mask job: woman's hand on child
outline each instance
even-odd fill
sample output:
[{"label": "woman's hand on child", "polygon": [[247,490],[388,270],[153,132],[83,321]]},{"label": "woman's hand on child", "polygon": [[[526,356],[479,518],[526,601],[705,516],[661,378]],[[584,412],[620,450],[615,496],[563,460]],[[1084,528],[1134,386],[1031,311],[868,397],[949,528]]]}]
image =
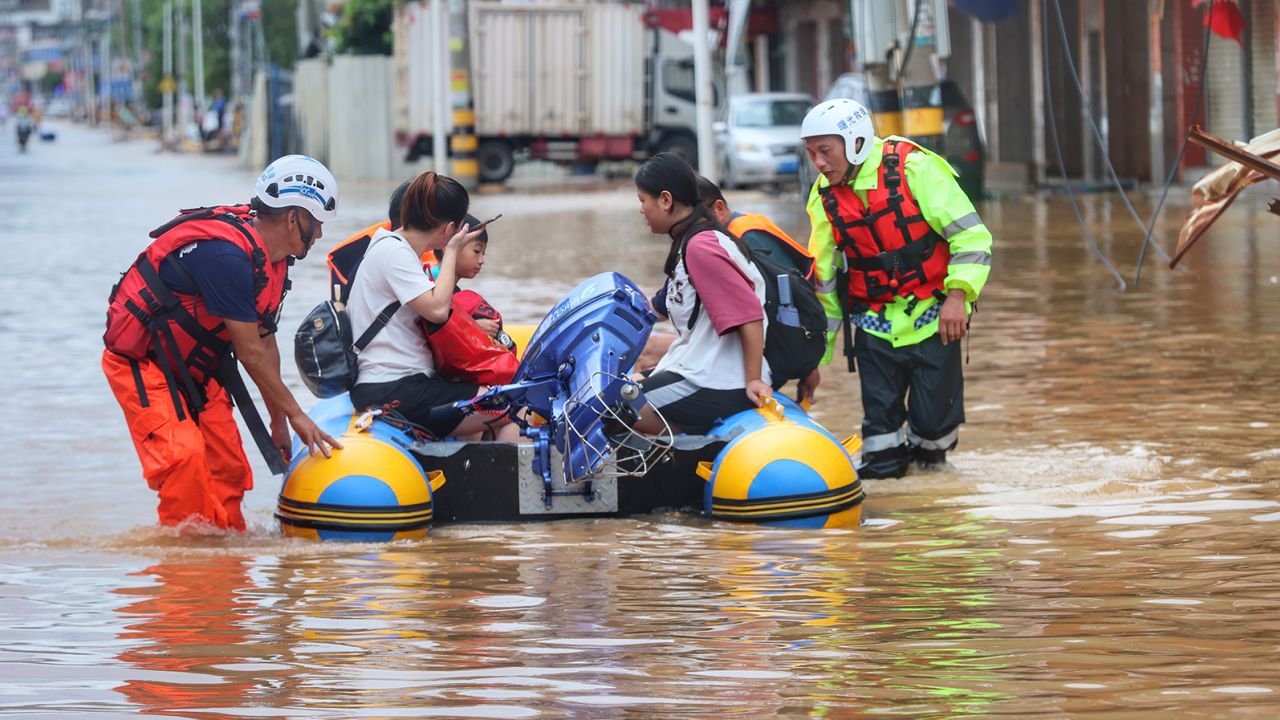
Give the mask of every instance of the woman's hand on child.
[{"label": "woman's hand on child", "polygon": [[469,225],[463,224],[451,238],[447,244],[445,249],[459,251],[465,247],[474,240],[483,232],[483,228],[472,231]]},{"label": "woman's hand on child", "polygon": [[746,393],[748,397],[757,407],[761,407],[766,399],[772,398],[773,394],[771,386],[760,379],[751,379],[746,384]]},{"label": "woman's hand on child", "polygon": [[482,330],[492,338],[496,338],[501,329],[501,325],[496,320],[485,318],[474,318],[475,321]]}]

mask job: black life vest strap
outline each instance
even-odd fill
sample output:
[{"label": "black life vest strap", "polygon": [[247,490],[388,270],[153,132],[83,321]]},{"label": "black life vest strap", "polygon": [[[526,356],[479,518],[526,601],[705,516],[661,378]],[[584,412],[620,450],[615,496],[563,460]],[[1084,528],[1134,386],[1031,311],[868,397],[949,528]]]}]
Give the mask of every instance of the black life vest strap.
[{"label": "black life vest strap", "polygon": [[[186,365],[181,363],[171,369],[170,376],[175,375],[182,382],[181,389],[188,402],[193,418],[197,418],[204,408],[203,395]],[[173,359],[178,358],[177,351],[178,346],[170,325],[162,322],[158,324],[155,330],[158,342],[153,345],[153,353],[162,365],[171,365]]]},{"label": "black life vest strap", "polygon": [[365,331],[353,344],[354,349],[361,352],[389,322],[401,306],[401,301],[393,301],[384,308]]},{"label": "black life vest strap", "polygon": [[901,165],[901,159],[897,152],[898,143],[894,141],[887,141],[884,145],[882,157],[884,186],[888,193],[888,206],[893,212],[896,217],[894,224],[899,230],[904,245],[910,244],[912,240],[908,227],[914,218],[907,218],[902,208],[902,204],[905,200],[902,194],[901,187],[904,181]]},{"label": "black life vest strap", "polygon": [[140,363],[135,359],[131,358],[127,358],[131,369],[131,371],[139,399],[140,406],[144,408],[149,407],[150,403],[144,382],[141,373]]},{"label": "black life vest strap", "polygon": [[222,356],[218,366],[218,381],[226,391],[237,408],[273,476],[287,474],[288,468],[279,449],[275,447],[273,440],[249,394],[238,368],[238,363],[231,351]]},{"label": "black life vest strap", "polygon": [[[171,362],[170,355],[165,347],[160,331],[154,327],[150,327],[153,348],[152,353],[154,360],[159,367],[166,382],[167,387],[179,421],[185,420],[187,416],[183,400],[184,394],[181,386],[178,382]],[[198,418],[193,414],[193,420],[198,423]]]}]

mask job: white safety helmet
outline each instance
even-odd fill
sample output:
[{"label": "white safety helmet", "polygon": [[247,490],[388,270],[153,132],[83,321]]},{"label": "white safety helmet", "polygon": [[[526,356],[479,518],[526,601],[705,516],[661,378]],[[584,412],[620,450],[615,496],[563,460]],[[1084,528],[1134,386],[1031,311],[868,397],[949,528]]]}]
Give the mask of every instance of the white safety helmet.
[{"label": "white safety helmet", "polygon": [[309,156],[294,154],[281,157],[272,162],[260,175],[255,185],[254,194],[263,204],[275,208],[295,207],[307,210],[319,222],[329,222],[337,218],[338,186],[332,174],[322,163]]},{"label": "white safety helmet", "polygon": [[[875,136],[871,115],[867,108],[854,100],[841,98],[822,102],[811,109],[804,118],[801,128],[801,138],[807,138],[828,135],[840,136],[844,139],[846,156],[851,165],[859,165],[864,162],[871,152]],[[859,150],[858,139],[863,141]]]}]

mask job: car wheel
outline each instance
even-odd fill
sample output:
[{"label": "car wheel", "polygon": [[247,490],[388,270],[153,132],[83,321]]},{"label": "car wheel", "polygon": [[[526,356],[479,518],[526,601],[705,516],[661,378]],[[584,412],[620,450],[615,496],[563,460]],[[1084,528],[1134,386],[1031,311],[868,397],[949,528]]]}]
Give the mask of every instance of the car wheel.
[{"label": "car wheel", "polygon": [[719,184],[722,189],[732,189],[737,185],[733,177],[731,164],[727,158],[726,159],[723,164],[721,175],[721,179]]}]

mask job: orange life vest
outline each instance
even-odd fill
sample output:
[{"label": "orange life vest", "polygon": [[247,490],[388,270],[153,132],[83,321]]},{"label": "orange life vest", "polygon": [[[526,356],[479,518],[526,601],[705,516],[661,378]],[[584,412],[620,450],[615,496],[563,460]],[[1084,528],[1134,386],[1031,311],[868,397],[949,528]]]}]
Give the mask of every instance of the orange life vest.
[{"label": "orange life vest", "polygon": [[[251,215],[248,206],[221,206],[187,211],[149,234],[155,240],[143,251],[110,292],[104,343],[108,349],[134,360],[149,358],[160,363],[171,383],[176,379],[200,384],[216,375],[222,358],[230,350],[230,336],[222,319],[209,313],[200,295],[174,292],[160,279],[159,264],[170,261],[182,276],[187,276],[172,254],[185,246],[201,240],[222,240],[236,245],[250,257],[254,275],[255,308],[263,335],[275,332],[277,315],[288,285],[286,260],[270,263],[257,232],[249,222]],[[188,385],[188,401],[199,403],[190,393],[196,389]]]},{"label": "orange life vest", "polygon": [[734,216],[727,225],[729,232],[736,237],[743,238],[747,232],[762,231],[776,238],[783,243],[791,256],[789,262],[778,259],[774,259],[785,265],[794,265],[805,279],[812,284],[816,282],[814,258],[807,247],[798,243],[766,216],[758,213],[745,213]]},{"label": "orange life vest", "polygon": [[[374,234],[380,229],[391,231],[393,227],[391,221],[382,221],[356,232],[335,246],[329,253],[327,259],[331,280],[332,299],[345,303],[350,290],[350,284]],[[429,248],[419,256],[425,268],[437,262],[435,251]]]},{"label": "orange life vest", "polygon": [[848,184],[843,182],[820,189],[821,202],[833,230],[836,247],[845,254],[849,270],[847,289],[854,310],[865,308],[876,312],[897,296],[918,298],[941,297],[950,257],[949,244],[928,225],[905,180],[902,172],[907,157],[916,147],[906,142],[885,141],[877,186],[868,191],[865,205]]},{"label": "orange life vest", "polygon": [[[380,229],[391,230],[392,226],[391,221],[383,221],[356,232],[335,246],[328,254],[327,261],[331,276],[331,285],[336,288],[349,286],[355,270],[363,256],[373,235]],[[339,299],[335,293],[335,300]]]}]

